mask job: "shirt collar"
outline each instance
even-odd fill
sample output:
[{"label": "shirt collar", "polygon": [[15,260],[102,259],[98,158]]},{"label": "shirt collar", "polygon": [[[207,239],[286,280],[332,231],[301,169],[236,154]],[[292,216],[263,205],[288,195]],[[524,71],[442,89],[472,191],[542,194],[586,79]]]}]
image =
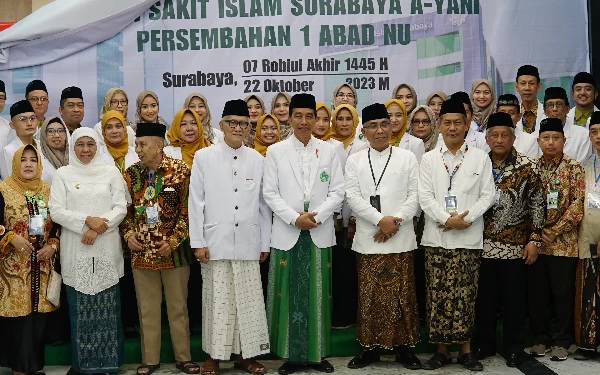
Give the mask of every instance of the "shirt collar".
[{"label": "shirt collar", "polygon": [[575,120],[579,120],[582,118],[589,118],[594,111],[594,108],[591,109],[593,110],[586,112],[582,112],[578,109],[580,108],[575,107]]},{"label": "shirt collar", "polygon": [[240,147],[236,149],[231,148],[231,147],[224,142],[221,142],[221,146],[224,151],[229,154],[235,156],[240,156],[242,153],[245,146],[243,145]]},{"label": "shirt collar", "polygon": [[290,138],[292,139],[293,144],[296,149],[300,149],[301,150],[305,148],[305,147],[308,148],[312,147],[314,142],[314,138],[311,134],[311,137],[309,141],[306,146],[301,142],[298,140],[296,136],[292,135]]},{"label": "shirt collar", "polygon": [[[459,151],[464,154],[466,149],[468,146],[466,141],[463,141],[463,143],[459,150],[457,151],[457,155],[458,153],[458,152]],[[442,142],[441,151],[442,155],[446,153],[446,152],[450,152],[448,148],[445,143],[446,142]]]},{"label": "shirt collar", "polygon": [[380,152],[373,148],[369,145],[369,150],[370,148],[371,152],[376,154],[377,155],[383,154],[386,153],[386,154],[390,152],[388,149],[393,146],[389,145],[384,150]]},{"label": "shirt collar", "polygon": [[[517,154],[518,155],[516,150],[513,146],[509,154],[502,164],[499,166],[501,167],[504,165],[511,164],[516,165],[517,158]],[[490,150],[489,154],[490,160],[494,160],[492,158],[492,153]],[[496,168],[495,164],[493,164],[493,167]]]},{"label": "shirt collar", "polygon": [[[562,153],[551,160],[550,164],[554,165],[558,167],[563,158],[564,154],[564,152]],[[546,165],[545,159],[543,156],[538,159],[541,161],[541,165],[544,166]]]},{"label": "shirt collar", "polygon": [[[168,170],[169,166],[169,164],[172,159],[167,156],[163,150],[162,156],[162,160],[158,167],[157,168],[156,172],[161,171],[161,170],[164,171]],[[147,165],[143,164],[146,172],[150,171],[149,170],[149,168]]]},{"label": "shirt collar", "polygon": [[529,112],[531,112],[537,114],[540,102],[536,100],[535,104],[534,105],[531,110],[527,111],[521,102],[521,113],[523,114]]}]

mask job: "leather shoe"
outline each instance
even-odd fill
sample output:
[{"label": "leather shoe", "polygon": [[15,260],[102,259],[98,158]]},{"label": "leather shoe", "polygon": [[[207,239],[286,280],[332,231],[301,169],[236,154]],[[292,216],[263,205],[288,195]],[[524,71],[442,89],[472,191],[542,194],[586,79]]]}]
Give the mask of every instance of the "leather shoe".
[{"label": "leather shoe", "polygon": [[477,357],[474,353],[470,352],[462,354],[458,357],[457,362],[458,364],[462,364],[467,370],[474,371],[483,371],[483,366],[479,361]]},{"label": "leather shoe", "polygon": [[327,373],[331,373],[334,372],[334,368],[327,360],[323,360],[318,364],[310,364],[310,367],[316,371],[321,372]]},{"label": "leather shoe", "polygon": [[278,369],[278,374],[281,375],[285,375],[292,374],[299,370],[303,368],[304,366],[298,364],[294,364],[289,362],[284,362],[282,366]]},{"label": "leather shoe", "polygon": [[485,359],[489,357],[493,357],[497,354],[495,353],[497,352],[486,350],[479,349],[475,351],[475,355],[476,354],[478,359],[481,360]]},{"label": "leather shoe", "polygon": [[358,369],[363,368],[379,361],[380,361],[380,356],[376,349],[372,350],[367,350],[361,349],[358,355],[353,358],[348,364],[347,367],[351,369]]},{"label": "leather shoe", "polygon": [[522,354],[520,353],[510,353],[506,358],[506,366],[514,368],[520,366],[522,363]]},{"label": "leather shoe", "polygon": [[597,354],[596,351],[592,350],[588,350],[580,349],[580,348],[575,351],[573,359],[577,360],[582,361],[593,359],[595,358]]},{"label": "leather shoe", "polygon": [[421,361],[417,358],[410,346],[403,346],[398,348],[395,360],[398,363],[402,364],[407,369],[414,370],[421,369],[422,367]]},{"label": "leather shoe", "polygon": [[450,358],[446,357],[446,355],[439,352],[436,352],[431,358],[422,365],[422,369],[427,370],[436,370],[442,367],[452,363],[452,358]]}]

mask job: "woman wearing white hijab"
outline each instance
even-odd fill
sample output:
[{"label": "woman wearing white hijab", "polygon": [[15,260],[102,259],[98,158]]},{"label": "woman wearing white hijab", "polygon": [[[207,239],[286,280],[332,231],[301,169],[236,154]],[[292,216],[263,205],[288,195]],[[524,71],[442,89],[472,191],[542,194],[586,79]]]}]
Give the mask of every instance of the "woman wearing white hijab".
[{"label": "woman wearing white hijab", "polygon": [[124,268],[121,243],[118,227],[125,216],[127,207],[124,181],[118,169],[103,162],[98,148],[100,144],[96,131],[89,128],[79,128],[72,133],[69,149],[69,165],[58,169],[54,177],[49,203],[54,221],[62,225],[60,254],[63,280],[67,287],[67,294],[71,324],[72,373],[117,373],[123,359],[123,331],[121,320],[119,278],[123,276]]}]

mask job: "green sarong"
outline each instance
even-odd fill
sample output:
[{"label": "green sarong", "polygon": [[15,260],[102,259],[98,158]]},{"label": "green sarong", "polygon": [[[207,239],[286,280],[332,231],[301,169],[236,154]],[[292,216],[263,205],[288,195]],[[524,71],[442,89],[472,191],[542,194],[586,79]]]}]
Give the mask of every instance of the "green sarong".
[{"label": "green sarong", "polygon": [[267,305],[267,315],[272,352],[293,363],[319,363],[330,353],[332,296],[331,283],[331,248],[320,249],[313,244],[309,231],[301,231],[298,241],[294,247],[288,251],[271,248]]}]

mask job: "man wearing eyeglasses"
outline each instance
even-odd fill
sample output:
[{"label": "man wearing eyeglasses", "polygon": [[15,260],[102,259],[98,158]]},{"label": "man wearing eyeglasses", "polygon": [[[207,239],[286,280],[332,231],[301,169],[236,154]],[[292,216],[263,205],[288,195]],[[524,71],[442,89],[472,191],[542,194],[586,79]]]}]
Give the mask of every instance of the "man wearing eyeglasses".
[{"label": "man wearing eyeglasses", "polygon": [[294,135],[286,140],[270,146],[267,151],[264,175],[264,199],[274,212],[271,240],[270,276],[268,290],[268,306],[267,310],[272,352],[287,360],[279,369],[279,374],[290,374],[307,365],[320,372],[334,372],[333,366],[324,358],[330,354],[331,344],[331,248],[336,242],[332,213],[338,210],[344,197],[344,180],[338,155],[333,145],[311,136],[316,120],[316,102],[314,96],[307,94],[297,94],[292,97],[289,109]]},{"label": "man wearing eyeglasses", "polygon": [[45,119],[45,114],[47,113],[49,104],[48,91],[44,82],[36,79],[28,83],[26,87],[25,98],[31,103],[36,115],[38,121],[37,125],[40,129],[42,124]]},{"label": "man wearing eyeglasses", "polygon": [[392,127],[388,111],[383,104],[376,103],[364,108],[362,112],[363,125],[362,132],[371,147],[350,156],[346,164],[346,198],[350,208],[356,213],[357,225],[352,248],[357,254],[358,286],[358,310],[357,339],[362,347],[360,353],[349,362],[348,367],[356,369],[365,367],[380,360],[379,349],[392,348],[396,351],[396,361],[408,369],[421,369],[421,363],[410,348],[418,343],[420,336],[415,284],[413,251],[417,246],[412,220],[418,209],[418,183],[419,165],[415,154],[408,150],[390,146]]},{"label": "man wearing eyeglasses", "polygon": [[[3,154],[2,150],[11,142],[16,138],[16,134],[14,130],[9,125],[10,122],[2,117],[0,117],[0,166],[5,164],[2,158]],[[0,113],[3,111],[6,103],[6,92],[5,85],[4,81],[0,80]],[[0,181],[4,180],[8,176],[0,175]]]},{"label": "man wearing eyeglasses", "polygon": [[[567,122],[567,115],[570,109],[568,97],[566,91],[561,87],[550,87],[545,90],[544,103],[544,109],[545,113],[548,118],[557,118],[562,122],[564,134],[566,141],[563,152],[574,159],[581,163],[587,159],[591,155],[592,149],[587,130],[583,127],[575,125]],[[539,128],[537,131],[539,135]]]},{"label": "man wearing eyeglasses", "polygon": [[[31,104],[26,100],[21,100],[11,106],[10,110],[11,120],[9,124],[16,134],[16,138],[5,147],[2,152],[0,167],[0,174],[5,180],[12,172],[12,162],[14,154],[17,150],[24,145],[30,144],[35,146],[39,151],[41,147],[33,137],[37,130],[37,118]],[[41,178],[44,182],[51,183],[52,177],[51,170],[43,169]],[[42,159],[42,165],[47,162],[40,151]]]},{"label": "man wearing eyeglasses", "polygon": [[473,344],[478,347],[478,359],[496,355],[496,321],[499,310],[503,310],[503,347],[507,366],[516,367],[521,363],[525,345],[525,338],[523,334],[527,308],[527,266],[536,261],[542,240],[541,236],[545,218],[545,194],[536,161],[518,152],[515,147],[516,142],[514,122],[508,113],[499,112],[490,115],[486,131],[486,140],[491,149],[489,154],[493,166],[492,173],[496,187],[495,203],[484,215],[484,239],[476,306],[476,332]]},{"label": "man wearing eyeglasses", "polygon": [[78,87],[72,86],[64,89],[61,94],[59,111],[63,121],[67,127],[69,139],[74,130],[82,126],[81,123],[83,121],[84,113],[84,104],[82,90]]}]

